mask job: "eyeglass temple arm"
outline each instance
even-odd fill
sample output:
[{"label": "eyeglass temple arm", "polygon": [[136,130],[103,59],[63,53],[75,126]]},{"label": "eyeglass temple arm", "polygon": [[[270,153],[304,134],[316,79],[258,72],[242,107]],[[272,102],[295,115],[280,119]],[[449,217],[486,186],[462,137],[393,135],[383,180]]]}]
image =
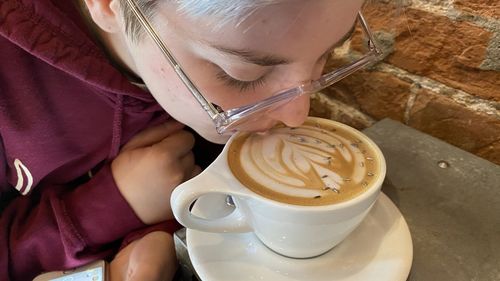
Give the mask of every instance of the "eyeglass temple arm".
[{"label": "eyeglass temple arm", "polygon": [[361,25],[364,31],[368,36],[369,40],[368,43],[371,54],[372,52],[375,56],[379,56],[382,55],[382,51],[377,44],[372,32],[362,13],[363,12],[358,12],[358,17],[361,22]]},{"label": "eyeglass temple arm", "polygon": [[369,53],[353,63],[353,64],[346,68],[335,71],[326,76],[324,76],[318,81],[321,87],[327,87],[339,81],[357,71],[358,69],[363,67],[372,62],[373,57],[378,57],[382,55],[382,51],[378,46],[370,29],[364,17],[360,11],[358,14],[358,18],[361,22],[361,26],[368,37],[368,41]]},{"label": "eyeglass temple arm", "polygon": [[209,115],[212,120],[216,120],[219,116],[219,112],[211,103],[207,101],[181,67],[177,61],[163,42],[137,5],[133,0],[126,0],[127,3],[136,17],[144,28],[160,49],[162,53],[170,64],[178,76],[184,83],[188,89],[204,109]]}]

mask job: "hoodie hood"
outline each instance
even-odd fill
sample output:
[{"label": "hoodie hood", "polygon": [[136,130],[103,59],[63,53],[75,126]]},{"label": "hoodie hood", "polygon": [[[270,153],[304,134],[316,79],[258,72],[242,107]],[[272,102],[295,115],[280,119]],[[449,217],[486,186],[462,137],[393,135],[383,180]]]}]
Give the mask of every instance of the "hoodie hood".
[{"label": "hoodie hood", "polygon": [[128,96],[146,102],[154,103],[153,97],[128,81],[127,77],[114,68],[99,45],[95,43],[78,10],[72,0],[68,1],[34,0],[17,1],[7,0],[0,3],[0,10],[3,17],[0,27],[0,34],[36,57],[57,68],[102,90],[102,93],[112,100],[116,100],[116,95]]},{"label": "hoodie hood", "polygon": [[92,86],[93,92],[114,108],[112,143],[108,158],[116,157],[122,141],[123,114],[139,114],[162,111],[161,107],[148,92],[129,82],[126,76],[114,67],[104,52],[94,40],[74,2],[70,1],[32,0],[5,0],[0,3],[0,35],[4,37],[33,56],[62,71]]}]

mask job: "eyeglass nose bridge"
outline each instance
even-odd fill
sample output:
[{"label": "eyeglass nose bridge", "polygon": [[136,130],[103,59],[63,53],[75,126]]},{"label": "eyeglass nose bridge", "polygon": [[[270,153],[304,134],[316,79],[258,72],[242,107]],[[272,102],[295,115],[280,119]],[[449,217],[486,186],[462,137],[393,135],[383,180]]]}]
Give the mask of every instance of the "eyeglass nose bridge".
[{"label": "eyeglass nose bridge", "polygon": [[256,103],[225,111],[219,112],[213,119],[218,133],[221,134],[232,131],[242,123],[248,122],[243,120],[248,117],[249,113],[253,114],[256,112],[261,112],[263,111],[270,112],[281,107],[289,102],[302,96],[311,94],[315,92],[317,86],[321,84],[316,81],[311,80],[300,86],[284,90],[262,101]]}]

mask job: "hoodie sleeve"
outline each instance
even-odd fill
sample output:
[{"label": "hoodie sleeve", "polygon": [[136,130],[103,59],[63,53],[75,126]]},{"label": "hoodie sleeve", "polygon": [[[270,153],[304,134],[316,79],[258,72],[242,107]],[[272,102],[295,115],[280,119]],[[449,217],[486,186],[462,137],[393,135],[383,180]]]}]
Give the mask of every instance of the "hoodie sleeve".
[{"label": "hoodie sleeve", "polygon": [[[37,188],[36,192],[29,196],[17,198],[10,203],[0,216],[0,280],[30,280],[42,272],[74,267],[112,255],[118,248],[123,237],[146,227],[139,219],[122,196],[115,184],[109,165],[106,165],[88,182],[74,189],[69,190],[63,186],[45,186]],[[163,224],[163,229],[168,232],[175,231],[177,223],[172,221]]]}]

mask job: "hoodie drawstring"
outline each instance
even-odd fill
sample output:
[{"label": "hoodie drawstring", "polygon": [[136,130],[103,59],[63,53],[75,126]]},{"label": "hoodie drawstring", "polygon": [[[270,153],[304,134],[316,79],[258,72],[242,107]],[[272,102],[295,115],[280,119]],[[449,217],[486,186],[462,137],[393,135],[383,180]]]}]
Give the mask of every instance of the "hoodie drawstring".
[{"label": "hoodie drawstring", "polygon": [[113,122],[112,135],[112,139],[111,146],[109,154],[108,159],[112,159],[116,157],[118,155],[120,147],[122,135],[123,108],[124,107],[123,102],[123,96],[118,94],[115,108]]}]

